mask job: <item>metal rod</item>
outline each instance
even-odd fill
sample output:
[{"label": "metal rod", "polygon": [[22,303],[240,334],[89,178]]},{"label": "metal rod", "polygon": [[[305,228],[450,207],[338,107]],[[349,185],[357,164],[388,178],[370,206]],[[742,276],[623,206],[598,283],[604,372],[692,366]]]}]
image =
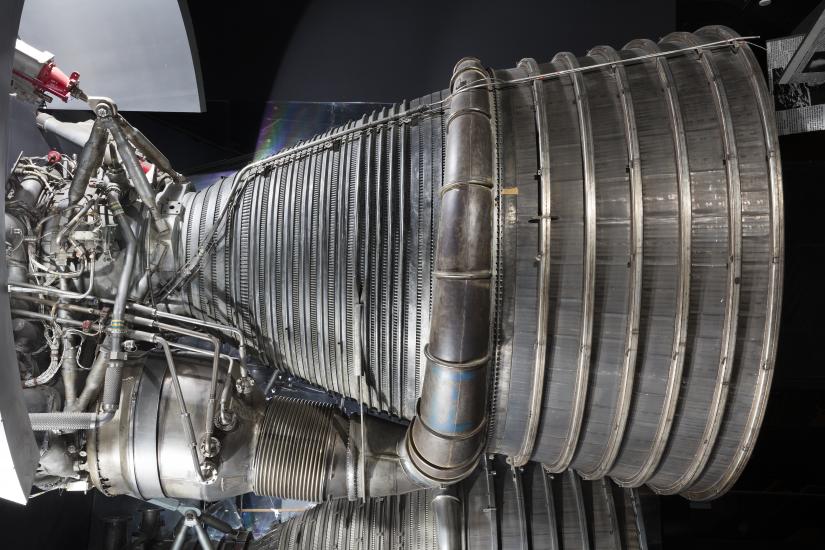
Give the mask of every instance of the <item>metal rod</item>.
[{"label": "metal rod", "polygon": [[[232,373],[234,369],[235,362],[235,358],[229,355],[221,353],[220,358],[228,361],[227,375],[224,382],[219,404],[219,413],[222,422],[227,423],[226,416],[231,389]],[[213,357],[214,353],[203,349],[188,345],[174,342],[169,342],[170,346],[174,347],[202,355]]]},{"label": "metal rod", "polygon": [[155,342],[161,345],[164,351],[171,377],[172,384],[178,404],[180,414],[191,456],[196,474],[201,482],[206,482],[202,471],[197,449],[197,442],[190,414],[187,410],[170,346],[166,340],[156,335],[152,338]]},{"label": "metal rod", "polygon": [[[186,316],[163,311],[141,304],[133,302],[129,302],[126,307],[157,319],[158,317],[185,323],[198,325],[202,327],[219,331],[233,336],[238,343],[239,358],[243,369],[242,375],[246,375],[246,344],[243,332],[238,328],[231,326],[202,320]],[[102,301],[107,302],[107,300]]]},{"label": "metal rod", "polygon": [[139,130],[127,122],[122,116],[118,115],[115,120],[126,136],[135,146],[141,150],[148,160],[158,166],[159,169],[172,177],[175,181],[180,183],[186,181],[185,177],[173,169],[172,165],[166,156]]},{"label": "metal rod", "polygon": [[205,530],[201,524],[196,520],[193,525],[193,529],[194,529],[198,539],[200,545],[203,550],[213,550],[213,547],[209,538]]}]

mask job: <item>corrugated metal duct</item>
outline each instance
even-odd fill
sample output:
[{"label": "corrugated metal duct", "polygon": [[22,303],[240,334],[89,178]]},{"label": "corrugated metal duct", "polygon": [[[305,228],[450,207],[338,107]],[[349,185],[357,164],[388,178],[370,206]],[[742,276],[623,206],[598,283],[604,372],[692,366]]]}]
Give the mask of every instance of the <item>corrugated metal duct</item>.
[{"label": "corrugated metal duct", "polygon": [[[603,45],[580,57],[562,52],[545,64],[526,58],[514,69],[489,72],[494,173],[492,333],[487,450],[508,455],[518,465],[534,459],[556,473],[572,467],[587,479],[608,475],[621,484],[702,499],[717,497],[735,482],[753,448],[766,403],[774,361],[781,296],[782,256],[782,194],[777,142],[770,97],[751,50],[728,29],[710,26],[694,34],[673,33],[658,43],[637,39],[618,51]],[[439,92],[343,126],[246,169],[237,194],[229,180],[185,198],[176,254],[181,265],[197,256],[199,248],[215,245],[184,289],[183,306],[191,315],[241,325],[262,360],[320,386],[404,418],[413,418],[422,383],[432,307],[436,232],[440,211],[449,93]],[[211,240],[207,238],[227,202],[229,215]]]}]

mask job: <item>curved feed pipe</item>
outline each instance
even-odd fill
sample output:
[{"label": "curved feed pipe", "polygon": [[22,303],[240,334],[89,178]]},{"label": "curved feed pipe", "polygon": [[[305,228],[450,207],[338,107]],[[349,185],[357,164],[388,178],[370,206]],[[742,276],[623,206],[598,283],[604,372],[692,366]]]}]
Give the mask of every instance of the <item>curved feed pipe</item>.
[{"label": "curved feed pipe", "polygon": [[489,75],[476,58],[464,58],[456,65],[451,82],[452,95],[447,122],[445,184],[441,191],[441,205],[434,271],[434,295],[428,345],[425,349],[427,364],[416,416],[410,425],[405,440],[408,454],[416,469],[434,484],[454,483],[469,475],[475,468],[484,447],[487,418],[487,375],[491,352],[492,223],[493,217],[493,137],[491,121],[491,97]]}]

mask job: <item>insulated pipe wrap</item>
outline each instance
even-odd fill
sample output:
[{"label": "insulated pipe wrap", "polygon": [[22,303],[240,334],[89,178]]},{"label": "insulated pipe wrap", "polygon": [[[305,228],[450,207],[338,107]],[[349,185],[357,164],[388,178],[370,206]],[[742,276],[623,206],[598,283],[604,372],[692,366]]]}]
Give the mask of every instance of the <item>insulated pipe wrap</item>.
[{"label": "insulated pipe wrap", "polygon": [[51,431],[55,430],[68,431],[87,430],[94,427],[98,417],[97,413],[75,412],[62,412],[58,413],[30,413],[29,416],[33,431]]},{"label": "insulated pipe wrap", "polygon": [[[770,97],[750,48],[725,28],[711,26],[694,34],[676,33],[657,43],[637,39],[618,51],[603,45],[580,57],[564,53],[547,62],[523,60],[517,68],[493,72],[491,92],[484,83],[487,71],[463,59],[450,90],[387,109],[301,144],[252,169],[211,254],[183,291],[181,308],[200,318],[239,325],[262,360],[319,386],[396,415],[414,420],[415,446],[422,455],[450,447],[452,466],[469,465],[478,433],[487,431],[487,451],[543,463],[556,472],[571,466],[587,478],[609,475],[625,486],[649,484],[658,491],[705,499],[721,495],[738,478],[753,448],[765,408],[775,358],[781,300],[783,219],[779,155]],[[229,181],[183,197],[184,211],[177,255],[181,264],[196,253],[229,196]],[[473,393],[479,379],[491,382],[485,396]],[[435,463],[416,462],[437,478]],[[489,353],[489,378],[482,366]]]}]

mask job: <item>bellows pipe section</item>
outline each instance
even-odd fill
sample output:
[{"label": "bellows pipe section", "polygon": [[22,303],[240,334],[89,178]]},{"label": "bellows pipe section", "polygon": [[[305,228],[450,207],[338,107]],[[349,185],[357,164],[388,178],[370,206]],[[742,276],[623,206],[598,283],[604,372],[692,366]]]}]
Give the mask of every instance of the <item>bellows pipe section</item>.
[{"label": "bellows pipe section", "polygon": [[674,33],[657,44],[638,39],[619,51],[599,46],[582,57],[561,53],[545,64],[525,59],[517,68],[488,73],[471,59],[460,62],[453,89],[378,112],[280,153],[245,173],[242,193],[230,202],[228,182],[183,197],[184,214],[176,228],[179,266],[196,256],[219,219],[213,250],[179,297],[181,311],[206,320],[239,325],[262,360],[319,386],[414,422],[407,454],[426,479],[450,481],[471,465],[486,431],[486,451],[508,455],[516,465],[535,459],[556,472],[571,466],[588,479],[607,474],[621,484],[704,499],[720,495],[738,478],[752,449],[764,411],[775,356],[782,274],[782,194],[777,142],[768,92],[749,47],[726,28],[708,27],[694,34]]},{"label": "bellows pipe section", "polygon": [[406,493],[420,489],[424,483],[408,474],[408,458],[398,451],[405,432],[405,426],[375,416],[347,417],[331,406],[293,398],[273,397],[270,402],[260,427],[252,470],[254,476],[252,488],[255,493],[317,502],[333,498],[381,497]]}]

